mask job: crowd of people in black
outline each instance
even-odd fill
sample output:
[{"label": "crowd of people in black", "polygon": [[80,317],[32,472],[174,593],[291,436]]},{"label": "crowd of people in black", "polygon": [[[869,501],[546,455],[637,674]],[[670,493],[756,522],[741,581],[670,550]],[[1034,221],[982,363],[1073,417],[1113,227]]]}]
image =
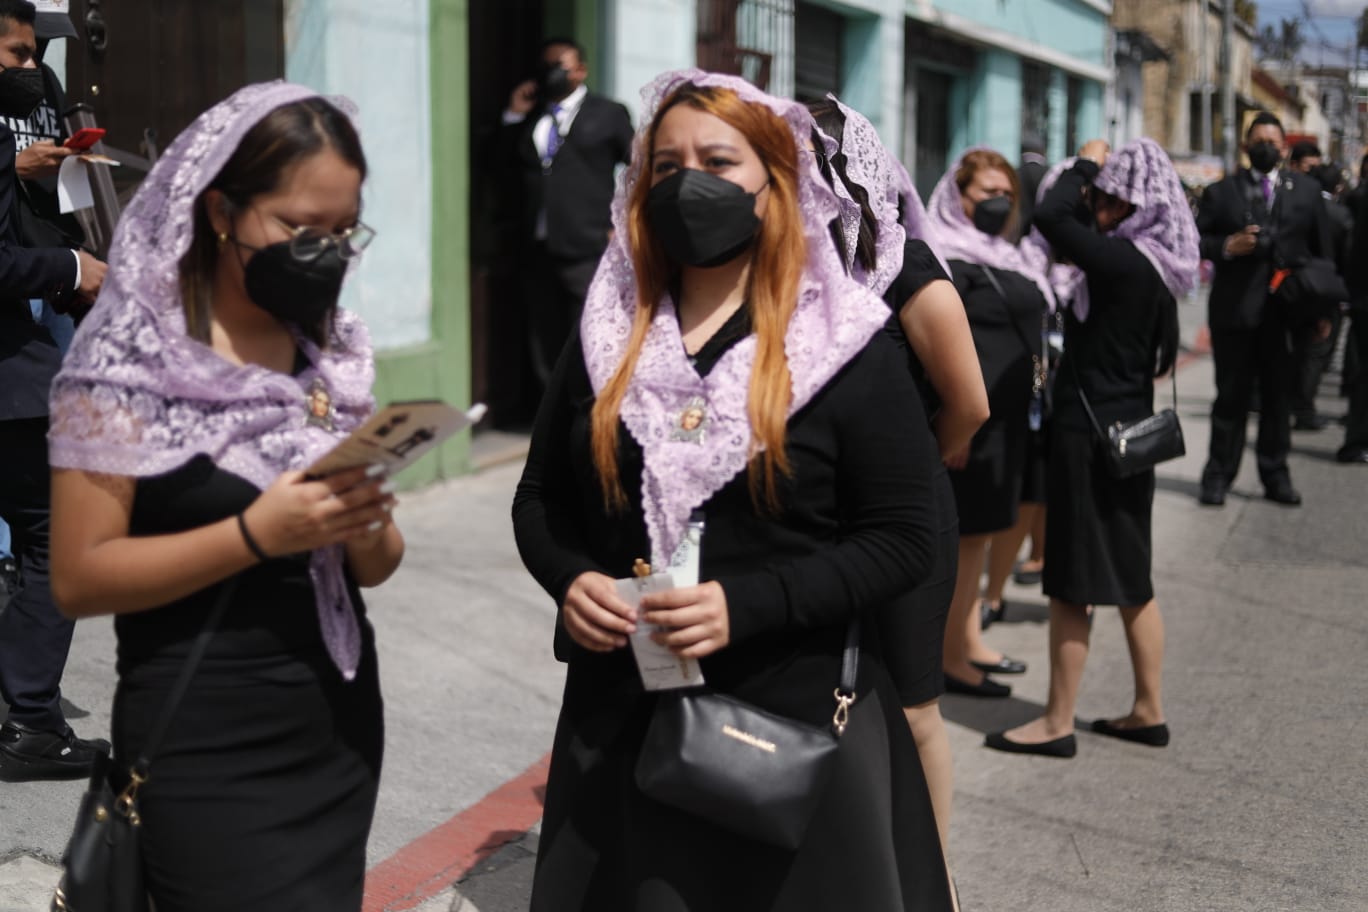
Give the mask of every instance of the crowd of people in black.
[{"label": "crowd of people in black", "polygon": [[[940,696],[1003,697],[1027,665],[990,647],[982,631],[1003,613],[1002,586],[1028,533],[1034,549],[1017,574],[1049,599],[1049,697],[1041,718],[985,738],[996,751],[1067,758],[1078,752],[1074,713],[1095,614],[1117,606],[1133,659],[1134,703],[1091,731],[1157,749],[1170,742],[1161,689],[1165,633],[1151,571],[1154,465],[1116,472],[1107,428],[1145,427],[1177,369],[1179,303],[1194,290],[1203,257],[1215,263],[1209,315],[1218,390],[1200,501],[1219,506],[1238,472],[1248,414],[1258,393],[1257,472],[1271,501],[1299,504],[1286,463],[1291,429],[1325,427],[1314,400],[1338,339],[1347,338],[1350,406],[1341,461],[1368,462],[1368,339],[1368,196],[1303,147],[1283,166],[1284,130],[1272,115],[1256,116],[1245,137],[1250,166],[1207,188],[1195,217],[1169,158],[1153,141],[1089,142],[1049,170],[1033,142],[1019,170],[999,149],[964,150],[924,203],[867,118],[832,97],[804,106],[733,77],[692,70],[664,74],[649,86],[636,132],[624,107],[588,91],[581,49],[561,38],[544,45],[538,78],[513,90],[501,133],[528,248],[525,287],[531,361],[545,390],[511,512],[521,558],[557,606],[553,654],[567,666],[532,896],[533,910],[957,909],[947,854],[953,771]],[[336,305],[344,274],[375,234],[358,218],[367,162],[346,103],[282,81],[246,87],[206,113],[169,147],[124,213],[106,266],[82,251],[33,243],[12,200],[37,193],[63,154],[54,146],[26,156],[0,127],[1,417],[7,463],[0,513],[12,526],[22,584],[0,616],[0,686],[10,714],[0,730],[0,780],[103,777],[111,744],[76,737],[60,714],[60,679],[73,618],[115,614],[118,656],[109,783],[137,805],[145,887],[159,910],[359,910],[385,736],[375,646],[360,590],[390,578],[403,556],[391,482],[366,468],[314,478],[301,471],[372,413],[373,359],[364,324]],[[798,762],[738,720],[728,725],[737,760],[703,756],[675,802],[646,791],[660,730],[701,692],[742,711],[799,723],[837,746],[801,816],[759,802],[749,815],[787,814],[789,841],[767,841],[716,808],[716,778],[747,796]],[[44,24],[24,0],[0,0],[0,114],[30,115],[43,85],[30,75]],[[83,319],[67,352],[29,299]],[[769,772],[753,773],[745,751],[783,755]]]}]

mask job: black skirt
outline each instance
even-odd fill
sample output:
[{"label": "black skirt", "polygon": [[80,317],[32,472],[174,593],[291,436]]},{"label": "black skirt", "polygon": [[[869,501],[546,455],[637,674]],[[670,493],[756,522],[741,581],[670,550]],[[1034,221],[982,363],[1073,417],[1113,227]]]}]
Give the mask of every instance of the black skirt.
[{"label": "black skirt", "polygon": [[1055,425],[1052,430],[1048,470],[1046,547],[1042,589],[1047,596],[1071,603],[1131,607],[1141,606],[1153,598],[1151,525],[1155,478],[1152,470],[1122,480],[1109,476],[1094,433]]},{"label": "black skirt", "polygon": [[[373,638],[363,619],[364,652],[355,680],[346,683],[326,655],[205,659],[172,723],[140,796],[142,847],[149,891],[159,912],[345,912],[361,909],[366,861],[365,849],[377,796],[383,743],[382,707]],[[115,695],[113,725],[116,758],[135,757],[161,711],[181,662],[146,662],[121,678]]]},{"label": "black skirt", "polygon": [[881,609],[879,613],[880,633],[886,662],[902,706],[917,706],[940,696],[945,690],[942,667],[944,639],[949,607],[955,586],[958,561],[959,528],[954,494],[944,465],[938,465],[934,482],[935,506],[940,525],[933,568],[925,581],[915,589]]}]

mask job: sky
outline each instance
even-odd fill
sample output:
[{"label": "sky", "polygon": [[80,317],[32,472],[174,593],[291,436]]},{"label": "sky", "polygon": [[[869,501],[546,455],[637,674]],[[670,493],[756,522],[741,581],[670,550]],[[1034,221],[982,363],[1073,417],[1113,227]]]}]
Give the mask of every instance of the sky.
[{"label": "sky", "polygon": [[[1276,29],[1281,19],[1302,19],[1305,7],[1309,7],[1311,18],[1309,25],[1304,23],[1302,29],[1306,42],[1301,55],[1303,61],[1311,64],[1342,65],[1346,62],[1344,49],[1354,43],[1357,18],[1368,4],[1368,0],[1309,0],[1304,4],[1299,0],[1257,0],[1259,30],[1269,24]],[[1324,42],[1332,44],[1334,48],[1321,47]],[[1364,52],[1364,60],[1368,63],[1368,52]]]}]

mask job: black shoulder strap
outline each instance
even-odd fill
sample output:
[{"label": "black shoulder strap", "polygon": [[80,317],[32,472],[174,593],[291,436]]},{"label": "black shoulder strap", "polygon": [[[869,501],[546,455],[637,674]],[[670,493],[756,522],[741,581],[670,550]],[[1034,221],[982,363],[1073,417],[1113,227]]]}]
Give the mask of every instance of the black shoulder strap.
[{"label": "black shoulder strap", "polygon": [[143,781],[147,779],[151,760],[158,752],[169,726],[187,691],[191,680],[197,669],[236,589],[240,578],[239,573],[221,583],[215,602],[186,659],[171,692],[132,769]]}]

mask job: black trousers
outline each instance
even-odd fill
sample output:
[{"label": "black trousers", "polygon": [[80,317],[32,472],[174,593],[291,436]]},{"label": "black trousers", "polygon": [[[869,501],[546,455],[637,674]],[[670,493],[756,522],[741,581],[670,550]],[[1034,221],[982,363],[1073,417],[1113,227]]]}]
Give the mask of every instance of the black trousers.
[{"label": "black trousers", "polygon": [[1212,330],[1212,344],[1217,394],[1212,407],[1209,455],[1203,474],[1203,484],[1227,488],[1237,475],[1246,440],[1246,428],[1253,385],[1257,376],[1260,396],[1258,431],[1255,448],[1260,479],[1266,487],[1289,480],[1287,457],[1290,447],[1290,415],[1289,390],[1291,385],[1292,359],[1288,331],[1281,321],[1267,318],[1256,330]]},{"label": "black trousers", "polygon": [[587,292],[598,265],[599,257],[580,260],[569,260],[548,254],[544,242],[533,244],[523,272],[523,286],[530,319],[530,344],[533,369],[543,390],[572,330],[579,322]]},{"label": "black trousers", "polygon": [[[1368,366],[1361,358],[1368,350],[1368,296],[1355,302],[1350,318],[1350,342],[1356,345],[1360,358],[1348,380],[1349,407],[1344,445],[1348,448],[1368,448]],[[1350,366],[1346,364],[1346,372],[1350,372]]]},{"label": "black trousers", "polygon": [[50,475],[47,454],[47,417],[0,421],[0,451],[3,469],[0,473],[0,516],[10,525],[13,538],[12,550],[19,567],[21,585],[0,614],[0,695],[9,706],[9,719],[41,730],[63,731],[66,724],[60,705],[60,686],[74,630],[74,622],[61,617],[52,599],[49,576]]},{"label": "black trousers", "polygon": [[1324,340],[1318,339],[1315,325],[1295,331],[1293,335],[1293,359],[1292,382],[1290,393],[1290,408],[1292,416],[1303,419],[1314,417],[1317,413],[1315,399],[1320,387],[1322,378],[1338,340],[1342,320],[1338,314],[1332,320],[1332,331]]}]

